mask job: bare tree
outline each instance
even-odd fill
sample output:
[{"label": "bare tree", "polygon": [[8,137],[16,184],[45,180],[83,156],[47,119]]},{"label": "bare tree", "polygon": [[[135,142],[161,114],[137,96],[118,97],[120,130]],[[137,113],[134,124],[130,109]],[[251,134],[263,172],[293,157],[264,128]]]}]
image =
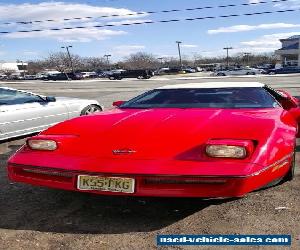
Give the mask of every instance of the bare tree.
[{"label": "bare tree", "polygon": [[156,69],[160,63],[159,61],[154,55],[143,52],[137,52],[139,53],[132,54],[128,57],[126,59],[123,63],[123,66],[127,69]]},{"label": "bare tree", "polygon": [[[48,57],[48,58],[45,59],[45,63],[46,67],[53,69],[55,69],[61,72],[67,72],[72,70],[71,65],[70,59],[66,53],[62,52],[59,52],[55,53],[50,53]],[[76,55],[71,55],[71,58],[75,71],[81,68],[82,66],[82,60],[80,56]]]}]

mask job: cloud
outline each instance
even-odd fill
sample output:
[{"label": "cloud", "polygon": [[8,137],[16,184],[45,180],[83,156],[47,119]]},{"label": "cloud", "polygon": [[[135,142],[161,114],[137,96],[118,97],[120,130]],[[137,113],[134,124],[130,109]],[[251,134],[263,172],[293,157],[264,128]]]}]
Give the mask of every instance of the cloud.
[{"label": "cloud", "polygon": [[[18,4],[14,4],[0,5],[0,20],[25,21],[53,19],[71,18],[78,17],[84,17],[91,16],[95,17],[105,15],[120,15],[133,14],[130,16],[125,17],[128,18],[136,18],[135,12],[128,9],[122,8],[101,7],[78,3],[52,2],[44,2],[37,4],[28,3]],[[112,17],[109,19],[119,19],[124,17]]]},{"label": "cloud", "polygon": [[186,48],[197,48],[198,46],[199,45],[189,44],[182,44],[181,47]]},{"label": "cloud", "polygon": [[249,25],[237,25],[226,27],[221,27],[217,29],[212,30],[208,30],[208,34],[231,33],[242,32],[248,31],[261,30],[275,29],[292,28],[299,28],[300,26],[300,24],[280,23],[269,23],[269,24]]},{"label": "cloud", "polygon": [[260,0],[249,0],[249,3],[254,4],[260,3],[262,1]]},{"label": "cloud", "polygon": [[265,47],[272,46],[275,48],[279,48],[281,45],[279,39],[282,39],[287,38],[294,35],[298,35],[300,34],[300,30],[299,32],[280,33],[278,33],[267,35],[262,36],[254,40],[247,41],[241,42],[242,45],[246,45],[252,47]]},{"label": "cloud", "polygon": [[121,56],[127,56],[131,54],[139,52],[145,50],[146,47],[143,45],[120,45],[122,46],[117,46],[113,48],[114,54]]},{"label": "cloud", "polygon": [[40,54],[40,52],[36,51],[24,50],[23,53],[23,55],[28,56],[36,56]]},{"label": "cloud", "polygon": [[289,9],[300,8],[300,0],[288,0],[290,1],[278,3],[274,4],[274,7],[281,9],[287,9],[287,8]]},{"label": "cloud", "polygon": [[[135,19],[133,20],[129,20],[115,21],[109,22],[106,24],[113,25],[121,25],[125,23],[126,24],[136,23],[143,22],[148,22],[153,20],[139,19]],[[148,24],[143,24],[146,25]]]},{"label": "cloud", "polygon": [[[101,7],[80,3],[54,2],[44,2],[36,4],[30,3],[0,5],[0,23],[1,31],[9,31],[13,32],[17,30],[47,29],[54,28],[81,26],[86,26],[91,28],[56,31],[48,31],[25,33],[14,33],[2,35],[1,37],[13,39],[20,38],[29,38],[52,39],[62,42],[88,42],[94,40],[103,40],[115,36],[127,34],[126,32],[118,30],[103,29],[90,27],[95,25],[112,24],[121,24],[125,22],[141,22],[147,20],[141,19],[148,15],[136,15],[134,11],[128,9],[122,8]],[[45,22],[26,24],[19,24],[3,25],[4,22],[8,22],[47,20],[47,19],[56,20],[53,22]],[[101,18],[63,21],[64,18],[85,17],[98,17],[104,15],[108,16],[115,15],[122,15],[105,18]],[[131,14],[126,17],[126,21],[124,15]]]},{"label": "cloud", "polygon": [[259,37],[256,39],[248,41],[244,41],[240,43],[241,47],[237,49],[241,52],[247,52],[256,53],[273,52],[281,47],[281,42],[278,40],[281,39],[287,38],[294,35],[299,35],[300,31],[298,32],[280,33],[276,33]]},{"label": "cloud", "polygon": [[[275,2],[274,0],[273,7],[281,9],[288,9],[286,8],[290,9],[299,8],[300,6],[300,0],[287,0],[289,1],[281,2]],[[247,2],[255,4],[258,3],[262,2],[262,0],[250,0]],[[272,3],[271,0],[270,3]]]},{"label": "cloud", "polygon": [[89,42],[93,40],[102,40],[110,38],[114,36],[122,35],[127,34],[127,32],[121,31],[117,31],[105,29],[89,28],[85,29],[66,30],[60,31],[47,31],[27,33],[15,33],[3,35],[3,37],[10,38],[10,39],[25,38],[38,38],[43,39],[47,38],[50,39],[54,39],[60,42]]}]

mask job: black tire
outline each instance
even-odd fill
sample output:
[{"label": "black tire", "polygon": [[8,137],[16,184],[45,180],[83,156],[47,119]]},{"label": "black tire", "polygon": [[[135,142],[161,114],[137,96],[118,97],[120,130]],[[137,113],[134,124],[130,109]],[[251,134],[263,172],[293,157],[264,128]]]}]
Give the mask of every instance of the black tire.
[{"label": "black tire", "polygon": [[247,72],[247,75],[255,75],[257,73],[253,72]]},{"label": "black tire", "polygon": [[217,76],[227,76],[223,73],[218,73]]},{"label": "black tire", "polygon": [[80,116],[88,115],[94,113],[103,111],[101,107],[97,105],[92,104],[90,105],[89,105],[82,110]]},{"label": "black tire", "polygon": [[284,182],[288,181],[292,181],[293,180],[295,176],[296,164],[296,144],[295,147],[293,155],[293,158],[290,168],[288,172],[285,177],[281,180]]},{"label": "black tire", "polygon": [[295,143],[293,158],[290,168],[288,172],[284,177],[274,180],[273,181],[258,189],[259,190],[261,190],[276,186],[276,185],[289,181],[293,180],[295,176],[296,160],[295,162],[296,149],[296,145]]}]

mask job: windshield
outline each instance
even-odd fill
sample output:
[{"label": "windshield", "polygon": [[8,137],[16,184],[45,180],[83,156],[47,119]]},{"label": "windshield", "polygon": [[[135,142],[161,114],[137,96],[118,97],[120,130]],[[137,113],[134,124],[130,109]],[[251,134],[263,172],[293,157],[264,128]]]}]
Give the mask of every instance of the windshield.
[{"label": "windshield", "polygon": [[258,87],[248,88],[242,87],[244,88],[206,88],[184,89],[156,89],[145,93],[121,105],[120,108],[142,108],[140,109],[149,108],[271,108],[279,106],[274,97],[272,96],[263,88]]}]

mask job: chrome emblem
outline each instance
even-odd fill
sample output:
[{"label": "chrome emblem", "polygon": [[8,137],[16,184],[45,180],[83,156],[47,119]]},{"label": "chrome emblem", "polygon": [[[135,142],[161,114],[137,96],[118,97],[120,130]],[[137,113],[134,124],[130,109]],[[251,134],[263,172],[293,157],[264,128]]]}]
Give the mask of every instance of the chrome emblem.
[{"label": "chrome emblem", "polygon": [[112,150],[112,153],[115,155],[126,155],[136,153],[136,151],[131,149],[115,149],[117,150]]}]

